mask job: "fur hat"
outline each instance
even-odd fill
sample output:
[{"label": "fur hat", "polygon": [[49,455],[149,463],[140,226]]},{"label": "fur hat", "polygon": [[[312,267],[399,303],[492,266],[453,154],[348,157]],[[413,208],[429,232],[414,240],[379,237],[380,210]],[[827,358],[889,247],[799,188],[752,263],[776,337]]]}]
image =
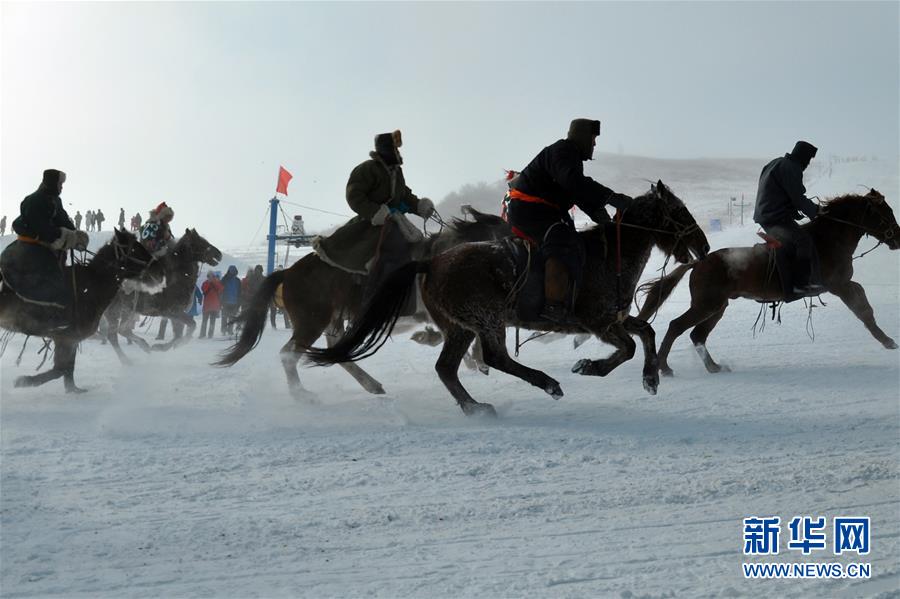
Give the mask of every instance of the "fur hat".
[{"label": "fur hat", "polygon": [[155,209],[151,211],[151,217],[155,214],[156,218],[160,221],[165,221],[174,219],[174,211],[165,202],[161,202]]},{"label": "fur hat", "polygon": [[580,118],[571,121],[567,137],[567,139],[574,142],[577,146],[583,160],[589,160],[593,157],[594,141],[594,137],[600,135],[600,121]]},{"label": "fur hat", "polygon": [[54,188],[60,184],[65,182],[66,177],[65,173],[56,169],[48,169],[43,172],[42,183],[43,184]]},{"label": "fur hat", "polygon": [[384,133],[376,135],[374,140],[376,153],[384,162],[390,166],[402,164],[402,158],[399,153],[398,149],[402,144],[402,135],[399,129],[389,133]]}]

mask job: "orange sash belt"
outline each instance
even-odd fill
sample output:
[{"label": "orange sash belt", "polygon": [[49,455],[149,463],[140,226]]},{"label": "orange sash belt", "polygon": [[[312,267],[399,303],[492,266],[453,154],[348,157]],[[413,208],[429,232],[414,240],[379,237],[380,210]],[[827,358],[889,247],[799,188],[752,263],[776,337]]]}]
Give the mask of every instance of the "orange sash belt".
[{"label": "orange sash belt", "polygon": [[39,242],[38,238],[29,237],[24,235],[18,235],[17,238],[18,241],[25,243],[35,244],[39,244]]},{"label": "orange sash belt", "polygon": [[560,210],[559,206],[542,198],[524,193],[513,188],[509,193],[510,198],[525,202],[543,204],[551,207],[557,210]]}]

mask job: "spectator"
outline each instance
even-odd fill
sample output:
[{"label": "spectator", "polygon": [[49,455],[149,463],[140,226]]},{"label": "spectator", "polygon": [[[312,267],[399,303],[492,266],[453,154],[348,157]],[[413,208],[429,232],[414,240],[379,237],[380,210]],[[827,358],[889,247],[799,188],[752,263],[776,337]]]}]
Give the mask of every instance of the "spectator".
[{"label": "spectator", "polygon": [[120,212],[118,220],[118,226],[121,230],[125,228],[125,217],[124,208],[120,208]]},{"label": "spectator", "polygon": [[0,221],[0,236],[5,235],[6,224],[7,222],[7,217],[4,215]]},{"label": "spectator", "polygon": [[143,220],[141,215],[140,212],[136,213],[132,220],[133,220],[134,224],[134,230],[137,231],[141,228],[143,221]]},{"label": "spectator", "polygon": [[240,308],[241,300],[241,281],[238,277],[238,270],[236,266],[230,265],[225,275],[221,281],[223,285],[222,304],[222,313],[221,330],[222,334],[229,335],[233,334],[234,325],[231,321],[237,314]]},{"label": "spectator", "polygon": [[99,209],[95,212],[94,219],[96,227],[96,231],[102,231],[102,224],[105,220],[105,216],[103,215],[102,210]]},{"label": "spectator", "polygon": [[73,220],[76,227],[76,230],[80,230],[81,223],[83,218],[80,212],[81,211],[76,211],[76,213]]},{"label": "spectator", "polygon": [[89,232],[93,231],[94,223],[94,214],[91,210],[87,210],[85,217],[85,223],[86,231]]},{"label": "spectator", "polygon": [[[215,323],[221,308],[221,295],[225,287],[213,271],[207,273],[207,279],[203,284],[201,288],[203,295],[203,314],[199,338],[210,338],[214,337]],[[209,323],[208,334],[206,329]]]}]

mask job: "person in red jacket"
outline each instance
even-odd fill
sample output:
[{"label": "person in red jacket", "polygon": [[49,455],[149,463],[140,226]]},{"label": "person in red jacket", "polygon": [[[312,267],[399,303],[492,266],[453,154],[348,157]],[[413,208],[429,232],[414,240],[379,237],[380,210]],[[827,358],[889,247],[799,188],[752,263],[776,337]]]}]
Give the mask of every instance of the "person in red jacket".
[{"label": "person in red jacket", "polygon": [[[221,295],[225,287],[214,272],[210,271],[207,275],[207,279],[203,284],[201,288],[204,297],[203,302],[203,316],[199,338],[207,337],[212,339],[215,329],[215,323],[221,308]],[[208,335],[207,334],[207,324],[209,324]]]}]

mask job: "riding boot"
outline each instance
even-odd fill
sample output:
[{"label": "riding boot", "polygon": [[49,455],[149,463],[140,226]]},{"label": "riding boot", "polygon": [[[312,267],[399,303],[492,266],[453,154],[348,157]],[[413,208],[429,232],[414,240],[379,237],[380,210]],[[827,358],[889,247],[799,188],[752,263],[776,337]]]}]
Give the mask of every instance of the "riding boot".
[{"label": "riding boot", "polygon": [[540,315],[542,319],[557,323],[562,323],[568,320],[569,314],[568,306],[569,284],[570,279],[568,270],[563,262],[556,258],[552,257],[545,260],[545,273],[544,284],[545,300],[543,309]]}]

